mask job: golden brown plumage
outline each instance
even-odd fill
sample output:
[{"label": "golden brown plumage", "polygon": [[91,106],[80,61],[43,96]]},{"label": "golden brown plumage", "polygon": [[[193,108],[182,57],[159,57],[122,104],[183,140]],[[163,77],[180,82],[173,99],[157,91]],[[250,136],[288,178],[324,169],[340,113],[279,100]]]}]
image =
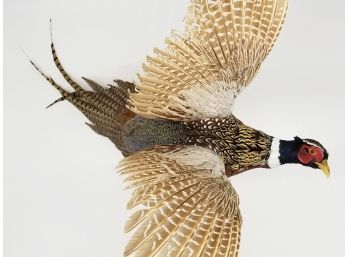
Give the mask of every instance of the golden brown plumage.
[{"label": "golden brown plumage", "polygon": [[227,177],[258,167],[270,168],[287,163],[299,163],[306,166],[322,169],[326,174],[330,173],[326,162],[328,154],[324,147],[314,140],[303,140],[298,137],[291,141],[279,140],[244,124],[232,114],[234,100],[256,75],[263,61],[271,50],[283,25],[288,0],[192,0],[185,19],[186,27],[184,33],[175,32],[166,41],[166,49],[155,48],[154,56],[148,57],[137,84],[116,80],[117,85],[105,88],[90,80],[84,79],[93,90],[88,92],[70,78],[61,65],[52,42],[52,55],[57,68],[75,92],[70,93],[57,84],[34,65],[47,80],[61,93],[62,97],[56,101],[67,100],[80,110],[91,122],[90,127],[96,132],[109,138],[126,157],[119,165],[119,173],[126,177],[126,182],[134,193],[128,204],[130,209],[140,205],[140,209],[134,212],[125,226],[125,232],[135,231],[124,252],[125,257],[134,254],[138,257],[164,256],[169,257],[204,256],[237,257],[242,223],[238,197]]},{"label": "golden brown plumage", "polygon": [[156,146],[148,150],[141,151],[121,161],[119,168],[119,172],[126,177],[126,183],[135,191],[127,207],[132,208],[139,204],[145,207],[137,211],[132,215],[126,225],[125,229],[126,233],[136,227],[136,231],[125,249],[125,257],[136,251],[136,256],[166,256],[170,257],[179,256],[236,256],[239,245],[239,239],[241,220],[238,205],[238,196],[224,173],[224,164],[217,154],[203,147],[174,145],[176,146]]},{"label": "golden brown plumage", "polygon": [[155,57],[148,57],[144,67],[144,73],[139,76],[140,82],[136,84],[136,93],[131,94],[130,98],[133,106],[132,111],[145,117],[179,120],[191,120],[207,118],[226,117],[232,114],[232,108],[234,99],[253,78],[259,69],[262,62],[270,51],[278,35],[283,23],[287,6],[287,0],[257,0],[253,1],[239,0],[221,0],[217,1],[203,0],[193,0],[186,18],[186,29],[184,33],[174,32],[171,37],[166,40],[167,48],[163,50],[155,48]]},{"label": "golden brown plumage", "polygon": [[226,168],[226,174],[228,177],[237,174],[246,170],[258,167],[268,167],[267,162],[270,156],[270,150],[272,142],[272,137],[258,130],[252,128],[244,124],[234,116],[231,116],[227,118],[209,118],[195,121],[183,122],[185,124],[184,131],[187,136],[183,142],[185,144],[192,144],[202,146],[210,149],[219,154],[224,161]]}]

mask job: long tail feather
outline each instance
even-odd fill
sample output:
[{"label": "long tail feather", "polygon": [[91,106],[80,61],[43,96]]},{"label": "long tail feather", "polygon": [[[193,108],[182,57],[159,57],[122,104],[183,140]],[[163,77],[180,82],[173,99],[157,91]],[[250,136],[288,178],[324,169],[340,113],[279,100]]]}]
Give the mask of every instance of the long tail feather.
[{"label": "long tail feather", "polygon": [[62,65],[57,54],[55,46],[52,37],[52,23],[50,20],[51,44],[51,54],[56,67],[65,80],[72,88],[73,92],[68,91],[54,81],[53,78],[47,75],[31,60],[29,60],[34,67],[51,85],[57,89],[62,96],[46,107],[48,108],[59,102],[66,100],[72,104],[86,116],[91,123],[85,123],[94,131],[99,134],[109,138],[122,153],[122,154],[126,156],[130,153],[128,153],[122,138],[122,128],[124,123],[136,114],[127,109],[129,96],[129,92],[135,92],[135,86],[133,83],[120,80],[115,80],[116,85],[109,85],[107,88],[102,86],[92,80],[82,77],[83,81],[84,80],[92,90],[86,90],[74,80],[71,77],[65,70]]}]

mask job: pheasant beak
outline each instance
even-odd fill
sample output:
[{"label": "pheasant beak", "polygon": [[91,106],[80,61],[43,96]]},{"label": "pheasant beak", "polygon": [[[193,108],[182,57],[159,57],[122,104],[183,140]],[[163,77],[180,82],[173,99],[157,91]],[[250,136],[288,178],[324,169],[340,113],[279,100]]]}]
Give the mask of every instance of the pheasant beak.
[{"label": "pheasant beak", "polygon": [[327,177],[331,176],[330,175],[330,169],[328,165],[328,163],[326,159],[325,159],[320,162],[316,162],[317,166],[321,169],[326,176]]}]

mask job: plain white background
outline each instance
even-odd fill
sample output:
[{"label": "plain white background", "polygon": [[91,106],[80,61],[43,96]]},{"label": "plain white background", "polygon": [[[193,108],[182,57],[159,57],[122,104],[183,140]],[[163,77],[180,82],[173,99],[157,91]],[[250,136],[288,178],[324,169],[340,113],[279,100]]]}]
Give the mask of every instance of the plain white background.
[{"label": "plain white background", "polygon": [[[4,257],[110,257],[121,256],[129,235],[123,234],[123,225],[130,213],[124,208],[131,192],[124,190],[122,179],[115,172],[115,166],[122,156],[109,141],[93,133],[84,123],[87,119],[67,103],[60,103],[46,111],[45,107],[60,95],[32,68],[24,55],[23,50],[46,72],[65,85],[54,66],[50,53],[49,19],[53,18],[53,30],[57,51],[66,70],[78,81],[82,75],[106,85],[116,78],[134,80],[146,55],[151,53],[154,46],[161,46],[173,27],[180,28],[188,1],[180,0],[135,0],[131,1],[97,0],[4,0],[4,215]],[[271,170],[256,169],[230,179],[239,194],[244,221],[240,257],[342,257],[344,253],[344,104],[344,36],[344,1],[335,0],[327,1],[307,0],[303,1],[291,1],[283,30],[273,50],[262,66],[258,76],[236,101],[235,113],[242,121],[271,135],[288,140],[295,135],[317,139],[326,146],[330,153],[331,178],[327,180],[319,171],[297,165],[284,166]]]}]

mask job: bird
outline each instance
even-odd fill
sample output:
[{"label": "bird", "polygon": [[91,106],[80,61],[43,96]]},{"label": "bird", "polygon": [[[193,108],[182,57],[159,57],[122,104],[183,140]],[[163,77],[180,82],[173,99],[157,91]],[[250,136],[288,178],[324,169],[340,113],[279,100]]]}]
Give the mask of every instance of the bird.
[{"label": "bird", "polygon": [[166,40],[164,48],[155,48],[152,55],[147,56],[137,80],[133,82],[116,79],[113,84],[103,86],[90,79],[82,77],[90,89],[85,89],[66,72],[57,55],[54,43],[51,38],[51,52],[54,63],[73,91],[67,90],[44,72],[32,61],[33,65],[50,84],[58,90],[61,96],[48,107],[62,101],[68,101],[88,118],[87,125],[95,132],[110,139],[124,157],[117,166],[118,173],[125,178],[125,182],[133,194],[126,207],[135,210],[125,225],[125,232],[134,232],[124,250],[124,256],[150,257],[154,256],[161,257],[238,256],[243,221],[239,205],[239,197],[228,178],[256,168],[272,169],[284,164],[297,164],[320,170],[327,176],[331,175],[328,163],[328,152],[322,144],[315,140],[296,136],[291,140],[282,140],[245,124],[233,114],[235,100],[254,78],[277,40],[285,19],[288,4],[287,0],[191,0],[184,18],[185,28],[181,31],[174,30]]}]

